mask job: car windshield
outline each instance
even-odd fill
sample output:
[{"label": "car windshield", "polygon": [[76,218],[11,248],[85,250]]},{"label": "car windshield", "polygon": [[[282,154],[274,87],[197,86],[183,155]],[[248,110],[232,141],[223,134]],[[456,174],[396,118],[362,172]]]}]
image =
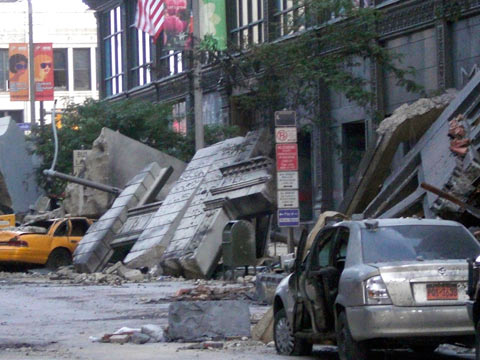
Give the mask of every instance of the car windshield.
[{"label": "car windshield", "polygon": [[480,252],[480,245],[468,232],[465,228],[458,226],[428,225],[404,225],[402,226],[391,226],[379,227],[375,229],[362,229],[362,243],[364,263],[372,263],[402,261],[442,260],[475,258]]}]

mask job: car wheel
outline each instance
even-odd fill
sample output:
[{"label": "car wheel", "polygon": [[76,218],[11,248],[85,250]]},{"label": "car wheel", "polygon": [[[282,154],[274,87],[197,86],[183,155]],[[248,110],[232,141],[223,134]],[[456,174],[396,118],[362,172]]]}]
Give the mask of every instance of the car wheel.
[{"label": "car wheel", "polygon": [[339,356],[340,360],[367,360],[367,348],[365,344],[361,342],[355,341],[352,337],[349,327],[345,312],[341,312],[338,317],[336,327],[336,332],[338,351]]},{"label": "car wheel", "polygon": [[52,251],[49,256],[47,262],[45,266],[49,269],[55,270],[62,266],[67,266],[72,264],[72,257],[69,251],[65,249],[61,248],[57,248]]},{"label": "car wheel", "polygon": [[312,349],[312,344],[304,339],[300,339],[294,336],[293,336],[289,322],[284,309],[282,309],[276,313],[274,319],[274,340],[276,349],[279,354],[284,355],[307,355],[311,353]]}]

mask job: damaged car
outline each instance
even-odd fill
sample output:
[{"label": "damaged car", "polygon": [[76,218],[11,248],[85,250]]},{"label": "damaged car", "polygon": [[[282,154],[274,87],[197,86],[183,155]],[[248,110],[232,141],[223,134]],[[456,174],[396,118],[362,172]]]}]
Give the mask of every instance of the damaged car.
[{"label": "damaged car", "polygon": [[53,269],[71,264],[73,252],[93,221],[91,219],[80,217],[71,217],[48,220],[40,220],[17,227],[4,228],[0,233],[0,264],[5,265],[13,264],[32,265],[44,265],[48,268]]},{"label": "damaged car", "polygon": [[274,338],[277,352],[286,355],[300,355],[310,353],[313,343],[336,342],[341,360],[366,360],[369,349],[407,347],[420,352],[433,352],[441,343],[452,343],[472,346],[474,342],[474,329],[466,310],[468,266],[465,259],[480,254],[480,244],[464,226],[452,221],[402,218],[353,221],[344,221],[324,227],[315,235],[309,250],[305,249],[306,240],[300,241],[293,273],[282,280],[276,291],[274,302]]}]

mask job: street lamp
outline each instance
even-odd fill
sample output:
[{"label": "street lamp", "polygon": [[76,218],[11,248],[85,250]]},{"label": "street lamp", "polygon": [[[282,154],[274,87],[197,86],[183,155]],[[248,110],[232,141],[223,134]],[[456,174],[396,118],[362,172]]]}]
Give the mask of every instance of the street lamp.
[{"label": "street lamp", "polygon": [[[28,14],[29,36],[29,85],[30,99],[31,117],[30,122],[32,128],[35,124],[35,89],[33,63],[34,59],[33,48],[33,30],[32,11],[32,7],[31,0],[27,0],[28,4]],[[12,3],[20,0],[0,0],[0,3]]]}]

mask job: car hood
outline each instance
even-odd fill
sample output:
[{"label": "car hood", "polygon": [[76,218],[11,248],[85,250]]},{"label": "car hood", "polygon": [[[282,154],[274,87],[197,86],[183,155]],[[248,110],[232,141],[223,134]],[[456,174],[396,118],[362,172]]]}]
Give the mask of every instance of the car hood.
[{"label": "car hood", "polygon": [[[468,272],[467,262],[463,260],[431,261],[403,263],[374,264],[373,266],[377,267],[386,286],[393,304],[399,306],[421,306],[444,305],[455,305],[465,303],[468,298],[466,291]],[[457,296],[454,295],[455,291],[454,287],[456,287]]]}]

